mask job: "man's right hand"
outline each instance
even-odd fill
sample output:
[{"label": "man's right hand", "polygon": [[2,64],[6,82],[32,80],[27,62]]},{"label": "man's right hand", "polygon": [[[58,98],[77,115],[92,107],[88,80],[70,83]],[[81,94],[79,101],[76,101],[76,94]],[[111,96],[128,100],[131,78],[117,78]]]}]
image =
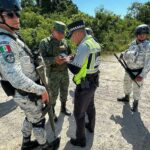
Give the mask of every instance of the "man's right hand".
[{"label": "man's right hand", "polygon": [[46,90],[43,94],[42,92],[41,98],[42,96],[42,101],[43,103],[47,103],[49,100],[48,92]]}]

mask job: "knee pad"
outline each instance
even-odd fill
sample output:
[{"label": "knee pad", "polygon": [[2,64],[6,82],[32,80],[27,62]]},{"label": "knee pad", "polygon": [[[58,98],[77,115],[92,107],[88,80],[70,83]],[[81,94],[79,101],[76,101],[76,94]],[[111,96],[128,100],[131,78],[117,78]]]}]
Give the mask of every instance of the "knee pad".
[{"label": "knee pad", "polygon": [[45,123],[46,119],[44,117],[43,119],[36,123],[32,123],[34,129],[35,128],[45,128]]}]

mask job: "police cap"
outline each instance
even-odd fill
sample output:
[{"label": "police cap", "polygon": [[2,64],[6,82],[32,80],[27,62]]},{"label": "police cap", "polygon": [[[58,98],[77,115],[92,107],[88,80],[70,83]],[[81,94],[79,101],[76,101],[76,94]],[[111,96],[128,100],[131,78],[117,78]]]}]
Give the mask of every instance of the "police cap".
[{"label": "police cap", "polygon": [[85,29],[85,24],[83,20],[78,20],[80,21],[76,21],[72,23],[67,26],[69,32],[68,33],[68,37],[71,37],[72,33],[77,30],[81,29]]}]

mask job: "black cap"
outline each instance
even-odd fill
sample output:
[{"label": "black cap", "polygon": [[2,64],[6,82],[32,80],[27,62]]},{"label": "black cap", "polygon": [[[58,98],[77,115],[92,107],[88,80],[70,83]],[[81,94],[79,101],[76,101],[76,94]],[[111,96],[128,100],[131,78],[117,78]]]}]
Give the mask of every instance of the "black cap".
[{"label": "black cap", "polygon": [[81,29],[85,28],[85,24],[83,20],[78,20],[80,21],[76,21],[72,23],[67,26],[69,32],[67,36],[70,37],[71,37],[72,33],[77,30],[80,29]]},{"label": "black cap", "polygon": [[17,0],[0,0],[0,11],[20,11],[21,9],[20,2]]}]

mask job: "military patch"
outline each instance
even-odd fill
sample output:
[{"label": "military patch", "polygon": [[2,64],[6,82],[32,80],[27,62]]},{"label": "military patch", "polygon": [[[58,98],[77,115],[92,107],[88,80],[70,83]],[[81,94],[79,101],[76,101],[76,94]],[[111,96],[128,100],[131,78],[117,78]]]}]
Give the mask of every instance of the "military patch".
[{"label": "military patch", "polygon": [[15,62],[15,58],[13,52],[12,53],[10,45],[2,45],[4,46],[0,46],[0,53],[2,53],[2,55],[5,61],[9,63],[14,63]]},{"label": "military patch", "polygon": [[15,62],[15,58],[13,53],[11,52],[7,52],[3,53],[3,56],[6,62],[10,63],[14,63]]},{"label": "military patch", "polygon": [[7,52],[11,52],[11,48],[10,45],[2,45],[4,46],[0,46],[0,53]]}]

